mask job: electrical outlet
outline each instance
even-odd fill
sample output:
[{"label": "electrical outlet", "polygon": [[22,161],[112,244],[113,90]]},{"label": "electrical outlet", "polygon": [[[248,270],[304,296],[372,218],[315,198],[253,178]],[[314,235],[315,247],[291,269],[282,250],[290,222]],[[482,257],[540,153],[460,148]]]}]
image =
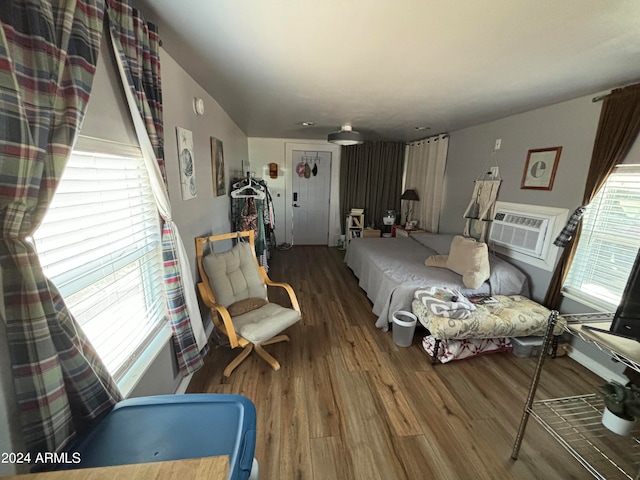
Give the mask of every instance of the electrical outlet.
[{"label": "electrical outlet", "polygon": [[499,174],[499,167],[495,166],[496,167],[491,167],[490,172],[491,176],[494,178],[498,178]]},{"label": "electrical outlet", "polygon": [[501,147],[501,139],[496,139],[495,144],[494,150],[499,150]]}]

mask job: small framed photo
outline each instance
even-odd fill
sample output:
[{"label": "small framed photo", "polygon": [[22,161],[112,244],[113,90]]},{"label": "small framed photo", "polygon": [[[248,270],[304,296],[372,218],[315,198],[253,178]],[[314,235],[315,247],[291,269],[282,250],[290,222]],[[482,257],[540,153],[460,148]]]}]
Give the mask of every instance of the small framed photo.
[{"label": "small framed photo", "polygon": [[562,146],[556,147],[529,150],[523,174],[521,185],[521,189],[551,190],[552,188],[562,150]]},{"label": "small framed photo", "polygon": [[215,137],[210,137],[211,143],[211,158],[212,168],[213,190],[214,196],[226,195],[225,169],[223,153],[223,142]]}]

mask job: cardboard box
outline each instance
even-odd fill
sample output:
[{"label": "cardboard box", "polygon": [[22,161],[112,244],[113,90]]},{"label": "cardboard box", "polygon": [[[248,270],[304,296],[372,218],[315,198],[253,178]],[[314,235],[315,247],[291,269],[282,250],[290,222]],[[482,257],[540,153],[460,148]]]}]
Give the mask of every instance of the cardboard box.
[{"label": "cardboard box", "polygon": [[381,230],[377,229],[364,228],[363,233],[363,237],[366,238],[371,238],[380,237],[381,235]]}]

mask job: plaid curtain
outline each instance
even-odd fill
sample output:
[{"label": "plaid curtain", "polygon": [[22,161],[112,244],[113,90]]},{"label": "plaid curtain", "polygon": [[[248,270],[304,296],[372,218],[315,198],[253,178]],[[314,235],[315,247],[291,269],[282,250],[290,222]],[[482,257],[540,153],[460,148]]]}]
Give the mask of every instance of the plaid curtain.
[{"label": "plaid curtain", "polygon": [[190,320],[189,312],[187,308],[183,284],[178,267],[178,243],[176,233],[166,222],[162,233],[165,287],[167,292],[168,308],[171,319],[173,338],[177,361],[181,371],[185,376],[198,370],[204,363],[203,357],[207,352],[207,347],[201,351],[197,344]]},{"label": "plaid curtain", "polygon": [[[164,148],[160,67],[159,51],[160,43],[156,27],[143,19],[140,13],[129,5],[128,0],[107,0],[108,9],[107,13],[112,37],[125,70],[128,84],[137,101],[137,107],[143,119],[166,187],[167,183],[164,162]],[[162,234],[165,289],[168,301],[168,313],[173,333],[173,341],[180,371],[185,376],[196,371],[204,364],[203,357],[206,352],[206,344],[202,351],[198,347],[192,327],[185,297],[185,283],[182,278],[178,257],[176,232],[170,218],[165,218]]]},{"label": "plaid curtain", "polygon": [[104,7],[102,0],[1,0],[0,5],[0,153],[0,246],[1,286],[5,304],[7,339],[18,406],[25,444],[30,452],[58,451],[74,436],[76,431],[110,408],[121,398],[111,377],[65,305],[57,290],[43,274],[37,255],[28,239],[40,224],[52,199],[69,156],[87,107],[101,38]]}]

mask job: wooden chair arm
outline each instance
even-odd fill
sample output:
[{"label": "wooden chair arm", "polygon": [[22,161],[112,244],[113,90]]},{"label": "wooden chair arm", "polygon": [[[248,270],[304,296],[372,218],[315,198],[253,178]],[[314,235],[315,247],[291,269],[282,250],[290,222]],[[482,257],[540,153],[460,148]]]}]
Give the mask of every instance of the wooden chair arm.
[{"label": "wooden chair arm", "polygon": [[230,315],[226,307],[215,302],[211,290],[201,281],[198,285],[199,290],[204,302],[211,310],[212,315],[218,315],[222,320],[225,333],[229,339],[231,348],[235,348],[238,346],[244,346],[246,342],[239,341]]},{"label": "wooden chair arm", "polygon": [[264,279],[265,284],[269,286],[276,287],[284,288],[287,293],[288,293],[292,307],[295,310],[299,313],[301,312],[298,300],[296,295],[292,287],[288,283],[280,282],[274,282],[267,276],[265,276]]},{"label": "wooden chair arm", "polygon": [[216,304],[213,295],[210,289],[202,281],[197,284],[201,297],[206,305],[210,308],[215,308],[212,306]]}]

